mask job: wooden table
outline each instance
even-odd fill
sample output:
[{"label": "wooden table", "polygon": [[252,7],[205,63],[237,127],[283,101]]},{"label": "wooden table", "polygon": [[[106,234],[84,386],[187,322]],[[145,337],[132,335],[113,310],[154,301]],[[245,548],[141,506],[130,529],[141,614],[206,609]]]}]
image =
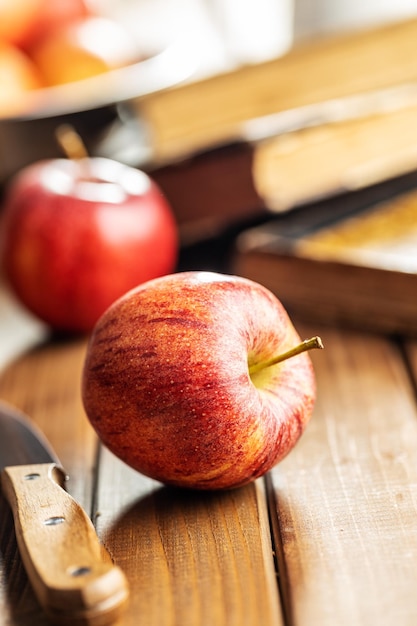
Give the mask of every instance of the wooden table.
[{"label": "wooden table", "polygon": [[[318,382],[318,401],[309,428],[293,452],[266,477],[244,488],[220,493],[190,493],[169,489],[129,469],[100,447],[83,411],[80,398],[80,378],[86,344],[84,339],[43,342],[3,366],[0,378],[0,397],[28,413],[50,438],[70,476],[69,490],[92,515],[101,539],[129,579],[131,601],[120,624],[124,626],[312,626],[414,626],[417,622],[417,342],[297,323],[301,335],[321,334],[326,350],[312,353]],[[0,505],[0,626],[44,626],[47,622],[29,586],[17,552],[11,516],[4,500]]]}]

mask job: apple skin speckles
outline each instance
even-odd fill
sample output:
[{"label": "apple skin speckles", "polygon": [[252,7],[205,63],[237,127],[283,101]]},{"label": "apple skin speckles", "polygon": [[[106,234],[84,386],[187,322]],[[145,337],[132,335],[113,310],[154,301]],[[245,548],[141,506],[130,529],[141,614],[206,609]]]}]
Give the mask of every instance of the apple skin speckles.
[{"label": "apple skin speckles", "polygon": [[316,394],[315,379],[310,356],[304,353],[261,371],[251,378],[248,368],[251,362],[266,361],[300,343],[300,338],[279,300],[261,285],[240,277],[196,272],[183,272],[152,280],[129,292],[114,303],[99,320],[90,339],[83,370],[82,395],[86,413],[104,444],[115,454],[138,471],[167,484],[197,489],[225,489],[243,485],[262,475],[288,454],[303,433],[312,413]]}]

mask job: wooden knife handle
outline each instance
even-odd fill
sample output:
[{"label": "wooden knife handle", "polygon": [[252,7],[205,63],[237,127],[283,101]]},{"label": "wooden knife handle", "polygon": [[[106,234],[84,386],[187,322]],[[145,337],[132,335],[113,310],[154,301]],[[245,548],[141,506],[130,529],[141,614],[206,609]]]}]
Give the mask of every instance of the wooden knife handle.
[{"label": "wooden knife handle", "polygon": [[18,547],[30,581],[41,605],[55,623],[99,626],[110,623],[118,617],[128,596],[127,582],[122,571],[114,565],[100,542],[90,519],[84,511],[63,487],[65,479],[63,471],[54,463],[6,467],[1,476],[3,492],[13,511]]}]

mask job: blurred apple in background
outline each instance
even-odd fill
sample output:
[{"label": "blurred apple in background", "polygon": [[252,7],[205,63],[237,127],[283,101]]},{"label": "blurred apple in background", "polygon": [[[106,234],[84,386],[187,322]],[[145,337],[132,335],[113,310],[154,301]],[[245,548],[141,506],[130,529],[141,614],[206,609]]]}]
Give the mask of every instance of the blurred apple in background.
[{"label": "blurred apple in background", "polygon": [[0,39],[18,45],[22,45],[27,39],[32,31],[33,26],[42,10],[45,0],[0,0]]},{"label": "blurred apple in background", "polygon": [[0,0],[0,40],[9,42],[23,49],[27,49],[36,40],[64,25],[81,18],[87,17],[91,12],[85,0]]},{"label": "blurred apple in background", "polygon": [[303,432],[310,418],[316,396],[315,381],[311,360],[305,350],[323,347],[318,337],[302,342],[282,305],[274,295],[261,285],[243,278],[207,272],[181,272],[150,281],[126,294],[112,305],[99,320],[91,336],[83,371],[82,396],[86,413],[104,444],[123,461],[137,470],[167,484],[197,489],[221,489],[240,486],[264,474],[290,451]]},{"label": "blurred apple in background", "polygon": [[55,30],[72,22],[89,16],[91,13],[89,6],[84,0],[33,0],[38,5],[38,9],[31,23],[30,28],[26,34],[24,41],[19,44],[26,49],[37,41],[55,31]]},{"label": "blurred apple in background", "polygon": [[144,173],[114,161],[100,158],[57,159],[35,163],[21,171],[10,184],[3,209],[1,229],[2,243],[1,250],[4,273],[15,293],[29,310],[56,330],[71,332],[88,332],[103,312],[114,300],[133,287],[149,279],[173,271],[176,265],[178,245],[176,224],[169,205],[153,181]]},{"label": "blurred apple in background", "polygon": [[23,105],[28,92],[35,89],[41,88],[43,85],[41,78],[37,69],[33,62],[19,49],[16,46],[0,41],[0,116],[14,115],[19,112],[19,108]]},{"label": "blurred apple in background", "polygon": [[39,40],[30,48],[29,53],[37,66],[47,85],[58,85],[89,78],[130,64],[139,60],[138,45],[134,37],[119,23],[111,19],[99,16],[89,16],[57,27]]},{"label": "blurred apple in background", "polygon": [[16,117],[30,99],[24,97],[30,90],[60,85],[82,80],[143,60],[146,55],[139,51],[139,42],[128,28],[115,19],[97,13],[97,8],[94,12],[85,0],[0,0],[0,117]]}]

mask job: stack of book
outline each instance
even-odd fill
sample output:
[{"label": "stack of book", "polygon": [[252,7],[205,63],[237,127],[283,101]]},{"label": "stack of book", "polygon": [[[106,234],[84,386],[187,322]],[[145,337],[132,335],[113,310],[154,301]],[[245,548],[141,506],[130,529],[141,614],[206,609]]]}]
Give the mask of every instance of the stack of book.
[{"label": "stack of book", "polygon": [[240,234],[234,252],[233,271],[258,280],[274,290],[292,310],[330,321],[358,325],[389,332],[417,332],[417,252],[417,210],[417,174],[417,56],[414,51],[417,38],[416,19],[299,44],[285,56],[147,96],[134,104],[137,115],[151,132],[153,157],[146,167],[165,193],[176,213],[184,245],[215,235],[228,226],[262,218],[265,224]]},{"label": "stack of book", "polygon": [[349,194],[295,211],[282,219],[276,218],[263,225],[248,229],[238,236],[233,257],[232,271],[263,284],[275,293],[291,313],[310,321],[317,321],[350,326],[383,333],[417,335],[417,174],[412,174],[401,182],[410,184],[410,191],[392,195],[395,186],[380,185],[362,192]]}]

